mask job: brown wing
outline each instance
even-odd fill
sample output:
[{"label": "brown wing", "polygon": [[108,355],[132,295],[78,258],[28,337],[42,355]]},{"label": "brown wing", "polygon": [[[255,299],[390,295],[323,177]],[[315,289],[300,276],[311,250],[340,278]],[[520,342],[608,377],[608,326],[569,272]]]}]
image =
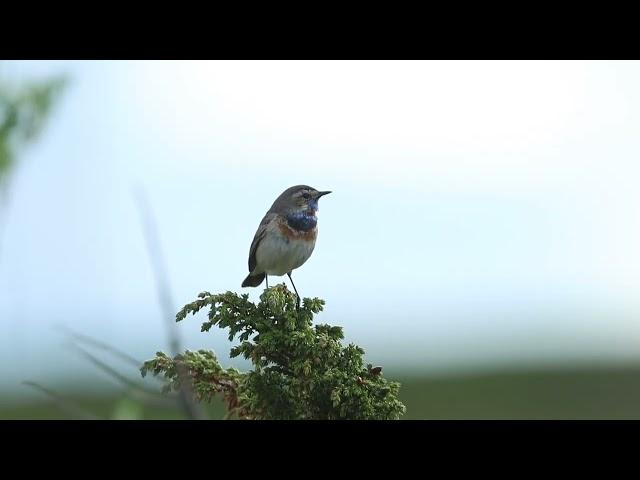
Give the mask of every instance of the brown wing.
[{"label": "brown wing", "polygon": [[267,213],[261,222],[258,228],[254,237],[250,248],[249,257],[248,261],[249,273],[252,273],[256,266],[256,253],[258,246],[260,242],[265,236],[268,223],[274,219],[277,215],[274,213]]}]

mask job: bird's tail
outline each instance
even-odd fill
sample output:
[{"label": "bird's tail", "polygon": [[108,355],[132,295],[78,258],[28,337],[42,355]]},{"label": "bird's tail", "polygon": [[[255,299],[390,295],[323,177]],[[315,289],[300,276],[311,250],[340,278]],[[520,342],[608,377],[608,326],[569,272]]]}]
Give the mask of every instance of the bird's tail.
[{"label": "bird's tail", "polygon": [[258,286],[262,283],[265,278],[265,273],[260,273],[262,274],[253,275],[249,274],[245,279],[242,284],[242,287],[256,287]]}]

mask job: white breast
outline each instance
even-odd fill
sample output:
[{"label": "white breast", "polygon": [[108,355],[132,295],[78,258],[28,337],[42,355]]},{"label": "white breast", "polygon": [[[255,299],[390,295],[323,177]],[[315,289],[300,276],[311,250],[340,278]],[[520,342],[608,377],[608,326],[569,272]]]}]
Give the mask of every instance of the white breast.
[{"label": "white breast", "polygon": [[310,241],[301,239],[289,238],[278,232],[272,231],[262,239],[256,251],[256,271],[264,272],[270,275],[281,276],[301,266],[311,255],[314,249],[315,241]]}]

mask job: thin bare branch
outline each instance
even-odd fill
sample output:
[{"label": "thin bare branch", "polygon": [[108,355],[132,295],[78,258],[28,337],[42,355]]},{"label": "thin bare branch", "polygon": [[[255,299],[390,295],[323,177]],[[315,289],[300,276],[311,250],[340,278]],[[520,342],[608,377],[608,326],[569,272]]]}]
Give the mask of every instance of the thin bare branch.
[{"label": "thin bare branch", "polygon": [[110,345],[84,334],[78,333],[65,326],[60,325],[56,328],[65,332],[68,336],[81,343],[87,344],[107,352],[134,366],[139,369],[142,364],[142,362]]},{"label": "thin bare branch", "polygon": [[72,348],[76,350],[83,356],[100,369],[108,374],[122,384],[137,391],[153,397],[165,396],[154,390],[148,389],[134,381],[121,374],[111,367],[96,357],[77,345],[71,344]]},{"label": "thin bare branch", "polygon": [[[181,350],[179,334],[175,322],[175,310],[162,250],[153,213],[141,185],[135,192],[147,247],[156,282],[158,297],[165,321],[170,349],[175,357]],[[207,416],[201,406],[194,401],[192,382],[187,372],[180,368],[178,372],[181,380],[180,395],[184,411],[190,419],[205,420]]]},{"label": "thin bare branch", "polygon": [[29,386],[43,393],[53,399],[61,410],[65,412],[73,418],[88,420],[100,420],[101,418],[87,411],[76,403],[64,398],[56,392],[35,382],[29,381],[24,381],[22,384]]}]

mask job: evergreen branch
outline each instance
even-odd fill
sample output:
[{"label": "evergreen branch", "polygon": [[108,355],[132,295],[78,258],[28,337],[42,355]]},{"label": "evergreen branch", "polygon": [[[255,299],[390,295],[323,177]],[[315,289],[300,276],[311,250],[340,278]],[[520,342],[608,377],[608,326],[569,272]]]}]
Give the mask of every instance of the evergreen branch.
[{"label": "evergreen branch", "polygon": [[344,338],[342,328],[328,325],[313,325],[313,316],[323,310],[324,301],[317,299],[304,298],[301,307],[297,309],[297,297],[282,284],[266,289],[257,304],[248,301],[248,296],[228,292],[213,295],[203,291],[197,299],[180,310],[176,316],[177,322],[205,308],[209,309],[207,318],[202,324],[202,332],[210,331],[213,326],[228,330],[228,340],[239,339],[241,343],[231,348],[230,357],[242,356],[253,363],[253,370],[242,374],[234,369],[223,369],[212,351],[200,350],[171,357],[159,351],[155,358],[144,363],[141,372],[143,376],[150,372],[156,375],[162,374],[169,382],[167,391],[179,389],[182,381],[178,373],[180,368],[186,371],[194,387],[197,401],[208,402],[219,395],[227,402],[228,416],[249,419],[397,419],[404,413],[405,407],[398,399],[399,383],[387,381],[382,374],[382,368],[363,363],[364,350],[355,344],[341,345]]},{"label": "evergreen branch", "polygon": [[[230,415],[235,415],[239,418],[247,418],[248,414],[241,404],[239,397],[239,387],[243,380],[243,375],[233,369],[224,370],[219,364],[213,352],[204,350],[193,352],[187,350],[184,354],[171,358],[161,352],[157,353],[156,358],[145,362],[141,370],[143,378],[150,372],[155,376],[161,374],[169,381],[165,391],[175,390],[179,392],[186,375],[194,387],[194,395],[197,400],[211,402],[215,396],[221,396],[225,402]],[[179,370],[185,373],[179,375]]]}]

